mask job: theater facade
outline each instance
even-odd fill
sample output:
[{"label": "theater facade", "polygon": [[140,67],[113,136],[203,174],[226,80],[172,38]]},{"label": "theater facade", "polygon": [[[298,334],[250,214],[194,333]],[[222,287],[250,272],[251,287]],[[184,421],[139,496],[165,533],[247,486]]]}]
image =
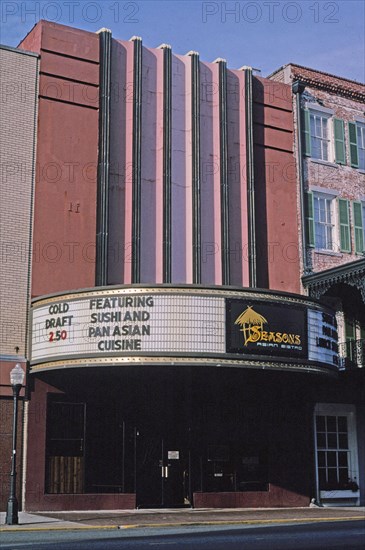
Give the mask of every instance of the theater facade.
[{"label": "theater facade", "polygon": [[313,470],[314,443],[311,422],[315,406],[308,403],[308,392],[325,381],[329,386],[338,373],[338,355],[336,321],[332,311],[305,297],[292,294],[227,287],[152,285],[102,287],[34,299],[32,313],[32,344],[30,373],[34,383],[33,405],[47,412],[43,423],[30,418],[29,431],[39,435],[28,441],[28,461],[35,466],[27,473],[37,482],[38,494],[28,493],[28,505],[44,509],[112,506],[116,508],[174,506],[299,506],[308,504],[308,497],[314,489]]},{"label": "theater facade", "polygon": [[307,296],[301,281],[301,251],[297,164],[294,147],[293,99],[290,85],[255,76],[251,68],[229,69],[224,59],[203,62],[196,51],[176,55],[168,45],[146,48],[138,36],[126,41],[115,39],[106,28],[95,34],[41,20],[18,47],[36,57],[39,68],[37,85],[35,175],[28,288],[31,300],[25,357],[28,366],[23,418],[23,439],[19,498],[25,511],[120,509],[152,507],[246,507],[307,506],[312,498],[326,505],[356,505],[364,502],[364,392],[358,368],[354,376],[339,361],[337,312],[327,303]]}]

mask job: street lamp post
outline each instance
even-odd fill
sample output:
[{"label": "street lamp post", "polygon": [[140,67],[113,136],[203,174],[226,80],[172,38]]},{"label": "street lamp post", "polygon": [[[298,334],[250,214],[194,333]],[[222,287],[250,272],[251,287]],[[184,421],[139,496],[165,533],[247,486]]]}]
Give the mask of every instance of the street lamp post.
[{"label": "street lamp post", "polygon": [[14,399],[13,410],[12,457],[12,461],[10,479],[10,493],[7,505],[6,520],[6,525],[13,525],[18,524],[18,503],[16,495],[16,454],[17,432],[18,401],[20,390],[23,384],[25,373],[19,364],[17,364],[12,370],[10,374],[10,380],[13,391],[13,401]]}]

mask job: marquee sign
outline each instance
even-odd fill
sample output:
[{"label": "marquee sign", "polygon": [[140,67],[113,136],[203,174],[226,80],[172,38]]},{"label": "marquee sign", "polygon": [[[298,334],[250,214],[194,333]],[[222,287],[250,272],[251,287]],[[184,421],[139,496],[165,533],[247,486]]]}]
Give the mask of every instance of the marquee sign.
[{"label": "marquee sign", "polygon": [[337,363],[337,335],[334,318],[330,311],[304,297],[266,292],[208,289],[189,287],[147,287],[110,287],[36,299],[33,303],[31,341],[31,370],[76,366],[136,362],[153,365],[157,360],[179,364],[202,364],[250,367],[287,368],[318,370],[333,369]]},{"label": "marquee sign", "polygon": [[273,355],[279,357],[297,357],[308,358],[307,339],[307,321],[306,308],[290,305],[271,303],[267,304],[259,301],[235,300],[227,299],[227,308],[226,336],[227,344],[227,352],[245,354],[245,353],[265,355]]}]

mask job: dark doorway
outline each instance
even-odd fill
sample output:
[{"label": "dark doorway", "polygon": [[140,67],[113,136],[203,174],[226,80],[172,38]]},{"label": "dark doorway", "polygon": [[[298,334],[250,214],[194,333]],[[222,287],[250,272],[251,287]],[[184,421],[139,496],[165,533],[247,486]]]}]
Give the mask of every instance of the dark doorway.
[{"label": "dark doorway", "polygon": [[65,494],[76,493],[82,493],[84,490],[84,461],[86,408],[85,403],[64,402],[56,400],[55,396],[50,396],[48,403],[48,421],[46,455],[46,493],[61,493]]},{"label": "dark doorway", "polygon": [[171,437],[162,438],[157,436],[139,434],[137,441],[137,507],[180,507],[190,505],[190,490],[189,451]]}]

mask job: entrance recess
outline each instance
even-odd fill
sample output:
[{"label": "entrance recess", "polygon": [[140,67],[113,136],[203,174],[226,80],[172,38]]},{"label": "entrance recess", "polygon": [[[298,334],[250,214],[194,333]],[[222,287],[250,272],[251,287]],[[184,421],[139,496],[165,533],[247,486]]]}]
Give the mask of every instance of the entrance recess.
[{"label": "entrance recess", "polygon": [[181,446],[171,442],[171,438],[167,438],[144,436],[140,434],[137,440],[137,481],[136,485],[137,493],[137,506],[142,508],[145,507],[160,507],[164,508],[179,507],[186,505],[190,505],[189,460],[189,452],[182,448]]}]

